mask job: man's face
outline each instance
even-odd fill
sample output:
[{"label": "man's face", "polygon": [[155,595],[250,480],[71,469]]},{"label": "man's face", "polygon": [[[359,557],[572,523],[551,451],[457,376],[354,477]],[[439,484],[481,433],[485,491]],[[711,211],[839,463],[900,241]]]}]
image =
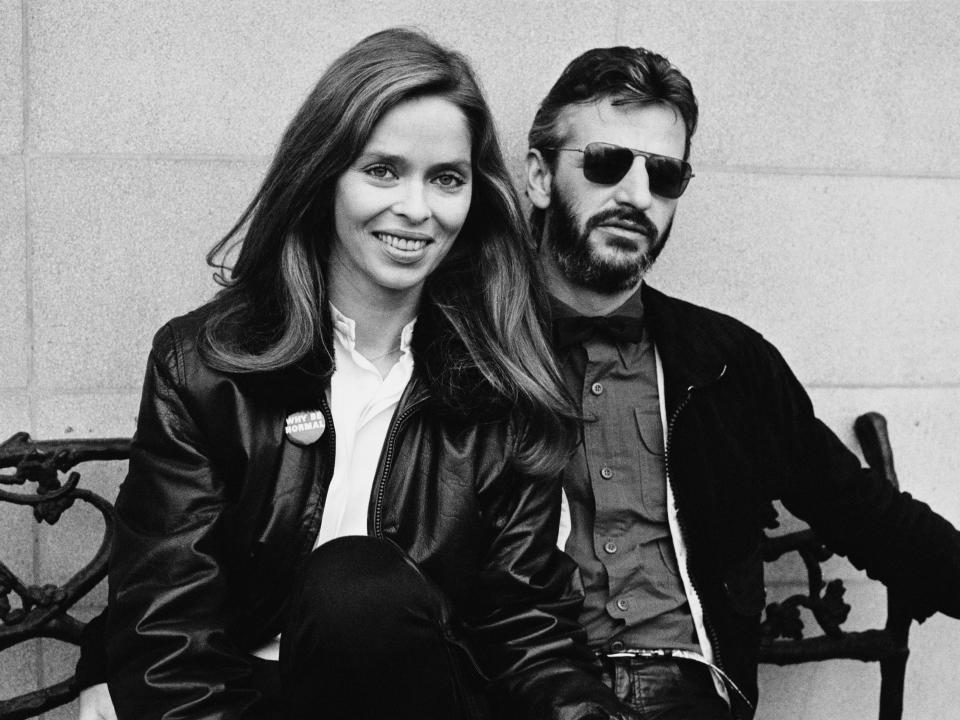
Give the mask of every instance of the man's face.
[{"label": "man's face", "polygon": [[[545,210],[544,248],[567,283],[603,294],[616,294],[635,287],[662,249],[668,237],[677,201],[651,193],[643,156],[637,157],[625,176],[617,184],[605,185],[587,181],[582,172],[583,154],[561,150],[549,178],[549,196]],[[572,106],[565,111],[561,128],[565,130],[564,148],[582,148],[592,142],[604,142],[682,159],[685,147],[685,127],[678,112],[666,105],[611,104],[610,99],[591,104]]]}]

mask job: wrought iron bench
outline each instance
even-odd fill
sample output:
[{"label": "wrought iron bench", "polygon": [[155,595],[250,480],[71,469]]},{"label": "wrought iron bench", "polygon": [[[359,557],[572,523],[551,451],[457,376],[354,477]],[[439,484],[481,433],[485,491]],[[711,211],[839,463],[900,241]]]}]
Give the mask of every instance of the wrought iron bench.
[{"label": "wrought iron bench", "polygon": [[[767,605],[761,631],[760,662],[787,665],[833,659],[849,659],[880,663],[881,681],[878,720],[900,720],[902,714],[905,670],[909,653],[908,642],[911,618],[895,590],[887,590],[887,619],[883,628],[860,631],[845,631],[840,626],[846,621],[851,608],[844,600],[845,589],[841,580],[824,581],[821,564],[834,555],[809,528],[777,536],[768,536],[764,550],[764,561],[771,564],[790,552],[799,553],[807,572],[807,591]],[[870,412],[856,418],[854,429],[867,463],[873,471],[879,473],[897,488],[898,484],[885,418],[880,413]],[[823,634],[804,637],[800,608],[809,610]]]},{"label": "wrought iron bench", "polygon": [[[78,645],[83,623],[69,613],[72,607],[103,579],[114,531],[113,510],[109,501],[79,486],[80,474],[72,469],[83,462],[128,459],[130,440],[120,439],[34,441],[25,433],[18,433],[0,445],[0,468],[16,468],[14,473],[0,474],[0,501],[31,507],[37,521],[53,524],[78,500],[96,507],[104,521],[104,537],[93,559],[63,585],[28,586],[0,562],[0,652],[16,644],[37,638],[49,638]],[[808,573],[808,592],[766,606],[760,661],[781,665],[844,658],[881,663],[880,720],[899,720],[902,710],[903,686],[910,621],[893,593],[888,593],[888,616],[885,628],[850,633],[841,628],[851,608],[843,602],[844,587],[840,579],[824,583],[820,564],[833,555],[809,529],[768,538],[764,560],[772,562],[789,552],[799,552]],[[24,720],[75,700],[79,692],[72,676],[49,686],[9,699],[0,700],[0,720]],[[869,465],[897,485],[885,420],[878,413],[868,413],[856,419],[855,431]],[[804,638],[800,607],[809,610],[824,633],[820,636]],[[30,483],[36,486],[34,493],[1,489]]]},{"label": "wrought iron bench", "polygon": [[[16,468],[14,474],[0,474],[0,501],[30,507],[37,522],[56,523],[64,512],[78,500],[92,506],[102,515],[104,523],[103,539],[93,558],[63,585],[27,585],[0,561],[0,652],[20,643],[37,638],[49,638],[77,645],[84,625],[69,611],[106,576],[109,551],[114,535],[113,507],[105,498],[79,486],[80,474],[72,469],[83,462],[125,460],[129,457],[130,439],[113,439],[34,441],[25,433],[17,433],[0,445],[0,468]],[[50,686],[12,698],[0,700],[0,720],[19,720],[33,717],[69,702],[77,697],[79,690],[71,676]],[[35,492],[14,492],[2,488],[23,485],[35,484]],[[11,602],[11,596],[18,602],[19,608]]]}]

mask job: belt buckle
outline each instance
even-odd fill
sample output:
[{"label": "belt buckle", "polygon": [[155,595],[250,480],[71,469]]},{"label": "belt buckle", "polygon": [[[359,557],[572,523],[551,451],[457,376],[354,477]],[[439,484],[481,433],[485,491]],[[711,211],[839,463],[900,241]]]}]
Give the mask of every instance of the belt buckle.
[{"label": "belt buckle", "polygon": [[655,659],[673,658],[675,653],[670,649],[653,649],[625,648],[624,649],[610,652],[603,652],[602,656],[611,659],[657,658]]}]

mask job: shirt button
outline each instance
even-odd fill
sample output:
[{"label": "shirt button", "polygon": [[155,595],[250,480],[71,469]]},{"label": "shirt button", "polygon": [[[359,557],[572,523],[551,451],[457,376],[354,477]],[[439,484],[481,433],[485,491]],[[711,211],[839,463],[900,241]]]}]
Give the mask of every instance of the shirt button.
[{"label": "shirt button", "polygon": [[616,603],[617,608],[622,611],[626,611],[629,607],[629,602],[625,599],[619,599]]},{"label": "shirt button", "polygon": [[611,479],[613,476],[613,472],[611,468],[605,466],[601,468],[600,473],[601,477],[605,479]]},{"label": "shirt button", "polygon": [[612,554],[617,552],[618,548],[617,544],[611,541],[609,541],[604,545],[604,549],[607,553]]},{"label": "shirt button", "polygon": [[612,652],[620,652],[624,650],[626,646],[622,641],[617,640],[617,641],[612,642],[610,647]]},{"label": "shirt button", "polygon": [[596,382],[591,385],[591,390],[592,394],[597,395],[602,394],[604,388],[601,382]]}]

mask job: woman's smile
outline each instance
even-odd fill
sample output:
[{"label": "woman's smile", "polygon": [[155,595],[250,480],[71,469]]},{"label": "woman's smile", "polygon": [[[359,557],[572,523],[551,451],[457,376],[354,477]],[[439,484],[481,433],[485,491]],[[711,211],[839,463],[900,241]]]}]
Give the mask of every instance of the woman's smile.
[{"label": "woman's smile", "polygon": [[399,262],[404,263],[418,262],[425,254],[425,250],[432,240],[429,236],[395,232],[379,231],[374,231],[374,235],[384,246],[386,252]]}]

